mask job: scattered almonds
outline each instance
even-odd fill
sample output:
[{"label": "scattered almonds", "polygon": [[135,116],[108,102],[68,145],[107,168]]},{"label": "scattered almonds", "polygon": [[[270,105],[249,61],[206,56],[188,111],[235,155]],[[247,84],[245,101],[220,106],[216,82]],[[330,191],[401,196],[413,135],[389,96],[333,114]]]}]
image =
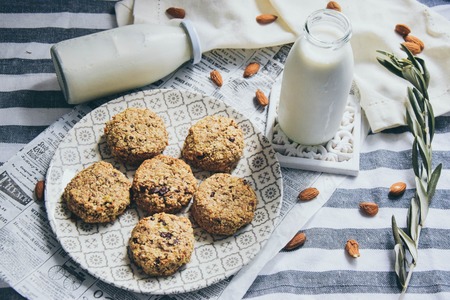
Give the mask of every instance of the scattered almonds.
[{"label": "scattered almonds", "polygon": [[264,93],[264,92],[259,89],[257,89],[256,94],[256,99],[259,105],[263,106],[264,107],[268,105],[269,104],[269,100],[268,99]]},{"label": "scattered almonds", "polygon": [[413,55],[416,55],[422,52],[425,47],[425,45],[423,41],[418,38],[414,36],[410,35],[411,31],[410,27],[404,24],[397,24],[395,28],[395,30],[398,34],[402,36],[405,42],[401,44],[406,47]]},{"label": "scattered almonds", "polygon": [[41,201],[45,200],[44,199],[45,181],[41,180],[36,183],[34,191],[35,192],[36,200]]},{"label": "scattered almonds", "polygon": [[272,23],[277,20],[278,16],[271,14],[262,14],[258,16],[257,15],[256,20],[258,23],[263,25]]},{"label": "scattered almonds", "polygon": [[402,24],[397,24],[395,27],[395,31],[402,36],[404,36],[408,35],[411,31],[411,30],[408,25]]},{"label": "scattered almonds", "polygon": [[397,182],[393,184],[390,187],[389,191],[389,195],[392,196],[397,197],[403,195],[406,189],[406,183],[402,182]]},{"label": "scattered almonds", "polygon": [[405,42],[409,42],[414,43],[418,45],[419,45],[421,51],[423,50],[425,46],[423,42],[423,41],[416,37],[412,35],[406,35],[408,36],[404,36],[404,38]]},{"label": "scattered almonds", "polygon": [[214,70],[210,72],[210,77],[213,82],[219,87],[221,87],[223,84],[223,80],[221,75],[218,70]]},{"label": "scattered almonds", "polygon": [[377,204],[372,202],[360,202],[359,206],[362,211],[366,214],[370,216],[375,216],[378,212],[379,208]]},{"label": "scattered almonds", "polygon": [[260,64],[256,62],[251,62],[253,63],[249,63],[246,67],[243,74],[243,77],[246,78],[250,77],[254,75],[258,72],[260,68]]},{"label": "scattered almonds", "polygon": [[185,15],[185,10],[182,8],[175,7],[171,7],[166,10],[166,13],[172,17],[173,18],[184,19]]},{"label": "scattered almonds", "polygon": [[356,240],[351,239],[349,240],[348,240],[346,244],[345,249],[350,256],[354,258],[356,258],[360,257],[359,246],[359,245]]},{"label": "scattered almonds", "polygon": [[298,198],[301,201],[309,201],[315,198],[319,195],[319,190],[313,187],[309,187],[299,193]]},{"label": "scattered almonds", "polygon": [[289,241],[283,249],[288,251],[293,250],[301,246],[305,243],[306,239],[306,237],[305,233],[301,232],[299,232]]},{"label": "scattered almonds", "polygon": [[329,1],[326,7],[327,9],[331,9],[341,12],[342,10],[341,11],[341,6],[339,5],[340,4],[334,1],[330,1],[330,3]]}]

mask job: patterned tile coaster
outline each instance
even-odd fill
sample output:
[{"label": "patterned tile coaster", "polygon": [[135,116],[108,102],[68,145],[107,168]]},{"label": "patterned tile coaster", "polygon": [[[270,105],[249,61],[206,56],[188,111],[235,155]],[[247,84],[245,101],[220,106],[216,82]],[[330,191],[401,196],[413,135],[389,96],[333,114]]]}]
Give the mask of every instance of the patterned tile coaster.
[{"label": "patterned tile coaster", "polygon": [[311,146],[307,146],[296,143],[289,139],[280,128],[277,118],[277,112],[281,88],[281,81],[282,75],[274,85],[270,94],[270,103],[266,128],[266,135],[272,143],[281,166],[283,167],[338,174],[355,176],[358,175],[359,169],[360,146],[361,140],[361,110],[358,99],[360,98],[358,87],[353,83],[351,90],[349,94],[348,101],[341,124],[340,128],[333,138],[329,141],[321,145]]}]

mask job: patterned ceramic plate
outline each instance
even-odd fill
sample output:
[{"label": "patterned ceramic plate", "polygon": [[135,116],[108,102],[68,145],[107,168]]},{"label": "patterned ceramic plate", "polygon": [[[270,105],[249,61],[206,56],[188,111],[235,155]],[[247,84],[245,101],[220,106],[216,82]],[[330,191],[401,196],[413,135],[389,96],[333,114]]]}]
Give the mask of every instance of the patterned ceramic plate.
[{"label": "patterned ceramic plate", "polygon": [[[62,246],[74,260],[96,277],[115,286],[136,292],[161,294],[182,293],[206,287],[226,278],[235,273],[259,252],[271,234],[278,219],[282,196],[281,170],[270,142],[251,122],[236,111],[219,100],[196,93],[176,90],[151,90],[128,95],[109,102],[95,109],[73,127],[59,146],[51,162],[46,178],[46,207],[51,226]],[[140,211],[133,207],[128,208],[125,213],[114,222],[101,225],[84,223],[71,215],[60,198],[66,185],[77,172],[97,161],[102,160],[110,162],[132,180],[135,169],[115,161],[108,150],[103,134],[104,124],[109,118],[129,107],[145,107],[154,111],[163,118],[169,133],[169,145],[163,153],[175,157],[180,157],[181,149],[185,138],[191,125],[207,115],[222,115],[235,119],[244,132],[245,140],[244,156],[239,162],[232,174],[246,179],[255,188],[259,203],[252,223],[244,227],[234,235],[229,237],[211,235],[199,228],[193,222],[195,238],[195,249],[190,262],[172,276],[155,278],[147,276],[131,262],[127,254],[128,239],[134,226],[143,215]],[[210,173],[193,170],[199,182],[211,175]],[[188,208],[180,213],[189,216]]]}]

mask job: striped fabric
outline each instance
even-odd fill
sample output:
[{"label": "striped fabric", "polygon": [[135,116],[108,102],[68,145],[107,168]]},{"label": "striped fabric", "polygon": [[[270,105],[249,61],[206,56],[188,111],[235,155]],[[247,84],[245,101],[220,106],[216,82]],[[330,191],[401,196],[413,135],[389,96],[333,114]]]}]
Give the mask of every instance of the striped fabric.
[{"label": "striped fabric", "polygon": [[[402,198],[393,200],[387,197],[387,187],[393,182],[402,180],[412,186],[412,172],[410,164],[411,135],[403,129],[396,129],[385,133],[368,136],[361,158],[361,173],[359,177],[349,179],[333,195],[322,210],[309,222],[304,230],[309,238],[302,248],[289,252],[280,252],[259,275],[244,298],[271,299],[328,298],[337,299],[398,297],[398,288],[392,266],[392,254],[393,242],[390,229],[390,217],[395,214],[400,226],[405,226],[406,209],[413,193],[410,189]],[[57,119],[72,109],[65,101],[58,85],[48,50],[55,42],[115,27],[114,1],[85,0],[57,1],[2,0],[0,4],[0,166]],[[450,115],[437,118],[437,135],[433,145],[435,150],[434,160],[445,165],[421,240],[419,264],[411,282],[409,299],[422,299],[426,296],[435,296],[444,299],[450,297],[450,239],[450,224],[448,220],[450,205]],[[342,246],[348,238],[356,238],[360,243],[362,256],[356,260],[346,257]],[[358,209],[358,202],[363,201],[376,201],[380,206],[380,213],[374,218],[368,218],[361,215]],[[11,288],[1,288],[0,299],[22,299]],[[448,0],[420,0],[430,6],[449,4]]]},{"label": "striped fabric", "polygon": [[[410,200],[414,195],[414,189],[408,189],[402,197],[393,199],[388,196],[389,187],[393,182],[404,181],[409,187],[414,186],[414,175],[411,164],[412,135],[402,127],[379,134],[372,134],[367,137],[362,150],[360,172],[356,178],[347,178],[334,193],[325,205],[307,224],[302,230],[307,235],[307,241],[302,247],[292,251],[281,251],[262,271],[244,298],[259,299],[274,299],[276,293],[283,299],[301,299],[300,295],[306,298],[319,299],[329,296],[333,299],[398,299],[399,291],[393,266],[393,252],[394,242],[391,229],[391,216],[395,215],[398,225],[402,228],[406,227],[406,215]],[[419,261],[411,280],[407,299],[449,299],[450,295],[450,227],[450,114],[436,118],[437,128],[433,146],[433,162],[444,164],[437,191],[432,201],[426,223],[421,235],[419,247]],[[380,209],[376,217],[369,217],[362,214],[358,208],[361,201],[369,201],[377,203]],[[361,257],[354,259],[347,255],[344,249],[347,239],[356,239],[360,246]]]},{"label": "striped fabric", "polygon": [[114,1],[95,1],[91,0],[77,1],[30,1],[22,0],[16,1],[6,0],[0,3],[0,154],[0,165],[5,162],[25,145],[61,116],[70,111],[72,107],[66,103],[58,85],[49,50],[54,43],[67,39],[115,27]]}]

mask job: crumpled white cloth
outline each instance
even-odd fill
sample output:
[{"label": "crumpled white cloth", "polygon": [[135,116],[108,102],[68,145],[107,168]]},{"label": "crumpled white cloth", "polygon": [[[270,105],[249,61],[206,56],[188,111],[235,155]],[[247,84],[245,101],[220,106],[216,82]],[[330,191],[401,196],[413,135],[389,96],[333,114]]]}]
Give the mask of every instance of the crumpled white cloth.
[{"label": "crumpled white cloth", "polygon": [[[393,31],[397,23],[407,24],[412,30],[411,34],[420,38],[425,44],[425,49],[419,56],[424,59],[431,74],[429,94],[436,116],[450,111],[450,22],[429,8],[414,0],[340,0],[342,11],[350,20],[353,28],[353,36],[351,40],[355,62],[354,78],[361,92],[361,106],[365,112],[372,131],[376,132],[406,124],[404,104],[407,100],[406,81],[392,74],[379,64],[375,57],[380,56],[375,50],[382,50],[395,53],[399,57],[407,56],[399,49],[403,38]],[[329,1],[291,0],[135,0],[125,0],[115,4],[118,26],[135,23],[167,23],[180,21],[169,19],[165,12],[168,7],[183,7],[186,11],[186,18],[192,21],[198,33],[203,52],[221,48],[259,48],[290,43],[296,40],[302,33],[305,20],[313,11],[324,8]],[[277,22],[266,25],[260,25],[255,20],[256,16],[265,13],[278,15]]]}]

